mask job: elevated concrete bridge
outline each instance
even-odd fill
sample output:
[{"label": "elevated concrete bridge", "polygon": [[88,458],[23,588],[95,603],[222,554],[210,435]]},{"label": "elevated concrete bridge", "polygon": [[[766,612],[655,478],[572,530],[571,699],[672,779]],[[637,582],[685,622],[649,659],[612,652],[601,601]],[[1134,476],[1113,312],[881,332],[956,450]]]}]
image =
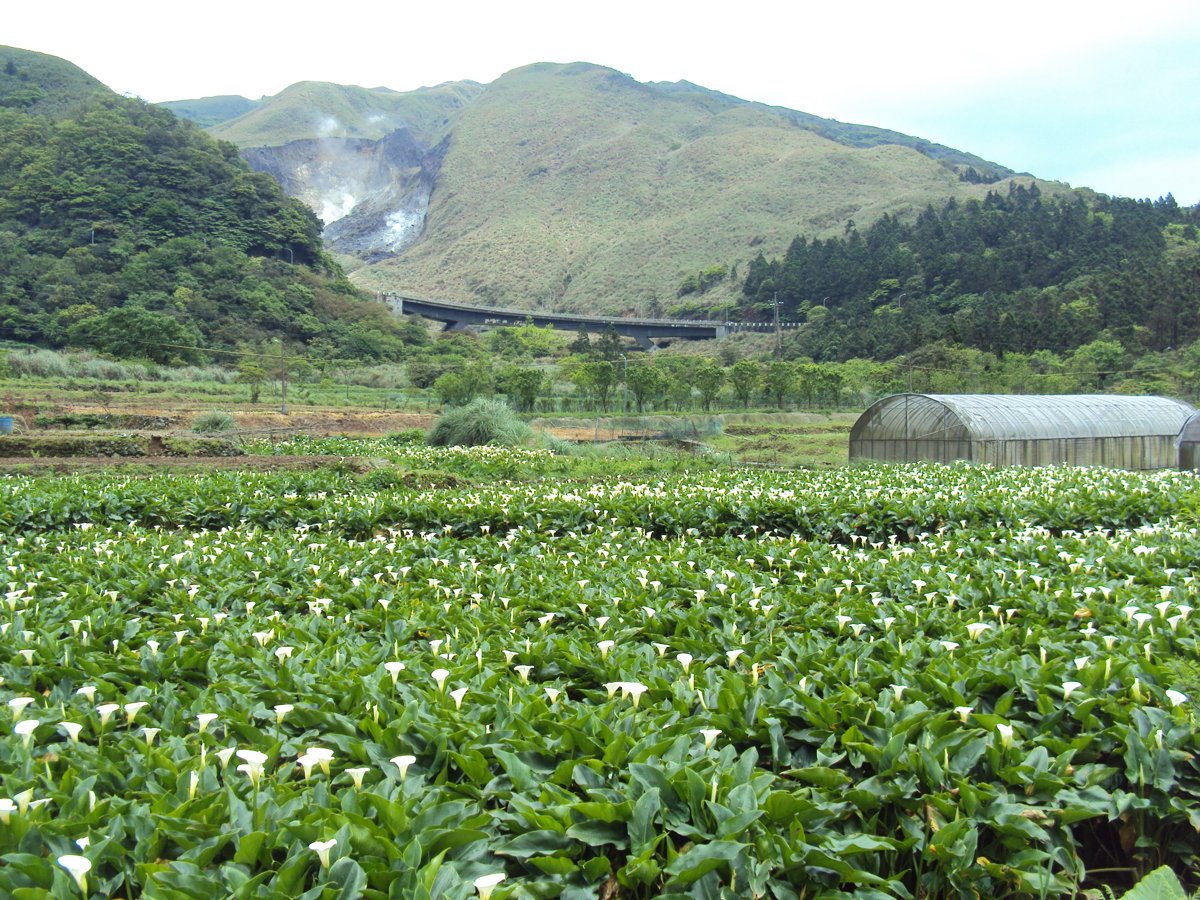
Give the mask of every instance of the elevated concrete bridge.
[{"label": "elevated concrete bridge", "polygon": [[[552,327],[560,330],[579,331],[581,327],[589,332],[604,332],[611,329],[620,335],[634,338],[645,349],[654,349],[656,340],[706,340],[721,337],[736,331],[772,331],[776,327],[772,324],[722,322],[703,320],[662,319],[606,317],[484,307],[446,301],[412,297],[395,293],[382,293],[379,299],[397,315],[417,315],[445,323],[446,330],[465,328],[471,325],[494,326],[517,326],[530,322],[539,327]],[[780,323],[780,328],[795,328],[796,323]]]}]

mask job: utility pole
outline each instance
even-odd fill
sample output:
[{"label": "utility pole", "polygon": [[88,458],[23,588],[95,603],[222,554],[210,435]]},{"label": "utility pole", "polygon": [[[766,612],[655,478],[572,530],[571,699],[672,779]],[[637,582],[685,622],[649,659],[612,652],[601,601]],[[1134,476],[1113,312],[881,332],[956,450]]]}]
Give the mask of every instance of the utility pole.
[{"label": "utility pole", "polygon": [[628,367],[627,356],[621,353],[620,358],[623,364],[622,397],[622,416],[627,416],[627,385]]},{"label": "utility pole", "polygon": [[775,292],[773,301],[774,321],[774,328],[776,335],[776,356],[782,358],[782,335],[780,317],[780,302],[778,298],[777,292]]},{"label": "utility pole", "polygon": [[[626,354],[621,354],[620,358],[623,364],[622,391],[622,406],[621,427],[625,427],[625,421],[627,414],[627,387],[628,363]],[[613,432],[613,439],[617,441],[618,437],[615,426]]]},{"label": "utility pole", "polygon": [[287,374],[286,357],[284,354],[284,346],[281,339],[275,339],[279,342],[280,348],[280,370],[281,392],[281,414],[288,415],[287,398]]}]

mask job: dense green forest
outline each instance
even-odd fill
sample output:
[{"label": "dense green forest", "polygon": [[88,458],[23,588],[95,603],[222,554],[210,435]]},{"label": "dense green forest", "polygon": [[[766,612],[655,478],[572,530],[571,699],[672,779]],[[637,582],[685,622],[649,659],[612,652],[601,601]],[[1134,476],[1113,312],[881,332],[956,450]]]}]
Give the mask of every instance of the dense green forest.
[{"label": "dense green forest", "polygon": [[291,347],[316,346],[328,355],[368,359],[395,359],[418,330],[394,322],[383,308],[365,300],[323,253],[320,220],[301,202],[288,198],[271,177],[251,171],[231,144],[214,141],[193,124],[139,100],[117,96],[68,63],[25,51],[0,48],[0,338],[58,347],[78,347],[163,361],[202,358],[208,349],[247,347],[278,338]]},{"label": "dense green forest", "polygon": [[1061,356],[1098,340],[1115,342],[1134,355],[1177,348],[1200,338],[1200,207],[1180,208],[1171,196],[1154,202],[1076,194],[1048,198],[1035,185],[987,195],[983,201],[949,202],[938,211],[930,205],[911,224],[889,215],[860,231],[850,221],[843,236],[826,240],[796,237],[782,259],[754,259],[744,281],[744,317],[769,321],[776,298],[783,318],[806,323],[788,341],[791,352],[820,361],[860,358],[888,360],[938,342],[998,354],[1048,351]]}]

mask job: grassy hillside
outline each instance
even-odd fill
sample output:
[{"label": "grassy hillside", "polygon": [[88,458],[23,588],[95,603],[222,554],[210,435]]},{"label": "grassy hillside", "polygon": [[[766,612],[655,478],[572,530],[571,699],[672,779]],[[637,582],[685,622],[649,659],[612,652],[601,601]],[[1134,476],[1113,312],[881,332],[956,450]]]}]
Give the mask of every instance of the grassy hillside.
[{"label": "grassy hillside", "polygon": [[650,85],[657,90],[681,96],[685,95],[693,102],[706,105],[711,111],[736,106],[748,106],[771,113],[794,125],[846,146],[865,148],[888,144],[909,147],[931,158],[958,167],[973,167],[981,180],[992,181],[1014,174],[1010,169],[972,154],[905,134],[872,126],[841,122],[790,109],[750,102],[684,81],[672,83],[655,83]]},{"label": "grassy hillside", "polygon": [[262,102],[235,95],[224,95],[196,99],[164,102],[158,105],[170,110],[180,117],[194,122],[201,127],[211,127],[242,115],[258,107]]},{"label": "grassy hillside", "polygon": [[[834,141],[766,106],[737,102],[713,92],[641,84],[613,70],[585,64],[537,64],[498,78],[460,115],[432,197],[422,240],[399,256],[359,270],[353,276],[361,285],[516,306],[651,312],[672,307],[682,279],[717,262],[742,274],[757,253],[780,254],[797,232],[825,236],[842,233],[848,221],[867,224],[887,213],[905,214],[950,197],[983,197],[988,186],[962,182],[953,162],[939,162],[910,147],[886,143],[858,148]],[[706,304],[733,301],[739,286],[733,278],[705,295]]]},{"label": "grassy hillside", "polygon": [[97,91],[107,93],[108,89],[100,82],[76,66],[57,57],[12,47],[0,46],[0,108],[17,109],[41,115],[59,116],[74,108]]},{"label": "grassy hillside", "polygon": [[414,135],[429,144],[435,144],[452,125],[458,110],[472,101],[483,88],[472,82],[455,82],[408,92],[398,92],[383,88],[370,89],[319,82],[302,82],[291,86],[254,109],[212,128],[212,135],[242,147],[277,146],[296,140],[320,137],[379,139],[406,125]]}]

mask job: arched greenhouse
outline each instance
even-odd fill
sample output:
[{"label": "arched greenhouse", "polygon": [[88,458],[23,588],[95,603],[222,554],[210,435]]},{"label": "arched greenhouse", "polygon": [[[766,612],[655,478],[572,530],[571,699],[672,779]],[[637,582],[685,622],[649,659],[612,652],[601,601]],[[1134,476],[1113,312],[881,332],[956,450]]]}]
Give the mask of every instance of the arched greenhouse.
[{"label": "arched greenhouse", "polygon": [[877,401],[860,416],[850,432],[849,459],[950,462],[962,460],[995,465],[1091,465],[1130,469],[1174,468],[1178,462],[1176,443],[1182,427],[1196,411],[1189,404],[1164,397],[1101,395],[973,395],[899,394]]},{"label": "arched greenhouse", "polygon": [[1181,470],[1200,470],[1200,413],[1194,413],[1183,425],[1177,437],[1178,465]]}]

